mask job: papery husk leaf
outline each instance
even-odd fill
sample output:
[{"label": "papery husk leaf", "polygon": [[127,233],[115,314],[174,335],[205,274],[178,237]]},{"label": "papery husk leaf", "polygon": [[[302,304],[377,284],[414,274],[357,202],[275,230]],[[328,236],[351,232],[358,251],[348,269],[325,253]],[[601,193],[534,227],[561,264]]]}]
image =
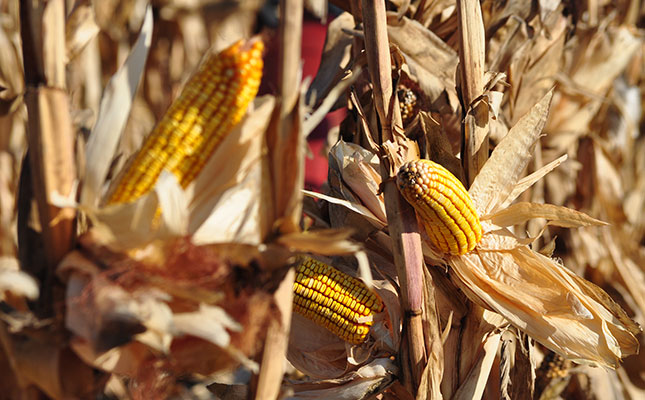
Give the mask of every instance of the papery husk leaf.
[{"label": "papery husk leaf", "polygon": [[[266,178],[270,178],[271,188],[266,188],[272,197],[272,203],[263,204],[265,209],[270,209],[267,205],[273,205],[272,216],[269,220],[274,224],[268,228],[283,233],[298,232],[302,208],[302,190],[304,186],[304,165],[305,143],[303,132],[304,106],[304,92],[307,88],[303,84],[298,90],[294,87],[294,93],[283,93],[283,97],[276,105],[266,133],[266,140],[268,159],[268,169]],[[294,104],[287,105],[287,95],[291,98],[292,94],[295,98]],[[288,106],[294,108],[284,109]]]},{"label": "papery husk leaf", "polygon": [[564,65],[569,75],[561,76],[563,90],[554,105],[553,117],[549,119],[547,127],[550,131],[559,133],[547,139],[548,143],[563,150],[574,142],[582,135],[587,135],[593,122],[606,99],[607,94],[616,78],[625,71],[626,67],[638,49],[642,40],[638,37],[626,26],[615,27],[610,25],[611,16],[607,16],[601,25],[580,34],[575,39],[575,44],[572,48],[569,65]]},{"label": "papery husk leaf", "polygon": [[97,119],[86,146],[86,159],[91,161],[86,164],[83,187],[80,199],[81,204],[94,208],[101,197],[101,190],[113,158],[114,154],[127,121],[139,81],[143,72],[152,38],[153,19],[152,8],[148,6],[139,36],[128,58],[122,67],[113,75],[106,88],[102,98]]},{"label": "papery husk leaf", "polygon": [[20,270],[18,262],[15,258],[3,256],[0,255],[0,300],[5,300],[5,292],[10,292],[16,296],[24,297],[31,300],[35,300],[39,294],[39,288],[37,282],[31,276]]},{"label": "papery husk leaf", "polygon": [[373,214],[371,210],[364,206],[360,204],[353,203],[350,201],[329,196],[323,194],[305,190],[304,189],[303,193],[308,196],[319,199],[324,200],[330,203],[340,205],[364,217],[377,227],[381,228],[385,227],[385,223],[380,218]]},{"label": "papery husk leaf", "polygon": [[130,203],[126,203],[111,205],[94,211],[93,214],[88,214],[94,223],[94,234],[102,237],[104,242],[109,243],[112,248],[128,249],[142,246],[149,242],[158,238],[158,226],[154,225],[153,221],[158,209],[159,202],[157,198],[156,192],[151,192]]},{"label": "papery husk leaf", "polygon": [[353,254],[361,249],[358,244],[349,240],[352,233],[350,229],[329,229],[325,230],[321,230],[301,232],[281,235],[276,242],[295,251],[312,253],[324,255],[336,255]]},{"label": "papery husk leaf", "polygon": [[491,372],[500,342],[501,337],[501,333],[497,332],[486,337],[483,341],[479,355],[469,373],[461,385],[452,398],[456,400],[481,399],[487,384],[488,378]]},{"label": "papery husk leaf", "polygon": [[[155,290],[142,290],[135,293],[131,293],[101,277],[97,269],[92,277],[83,272],[72,272],[68,279],[66,299],[67,303],[66,326],[71,332],[90,343],[96,351],[101,352],[129,342],[138,335],[137,340],[161,352],[168,353],[172,337],[172,312],[163,300],[169,300],[167,295]],[[66,259],[61,265],[61,273],[74,267],[70,264],[77,262],[76,256]]]},{"label": "papery husk leaf", "polygon": [[[67,282],[67,328],[75,334],[73,342],[78,355],[96,367],[125,374],[132,377],[137,376],[140,365],[166,359],[176,374],[191,372],[207,374],[223,369],[236,367],[241,364],[254,372],[258,365],[246,358],[258,350],[268,323],[275,315],[274,305],[269,292],[276,284],[271,282],[263,267],[274,262],[284,265],[284,256],[267,250],[265,254],[256,249],[243,256],[239,245],[195,246],[187,238],[154,242],[142,248],[131,249],[127,253],[115,252],[101,242],[101,237],[90,232],[80,238],[85,255],[101,260],[109,269],[104,272],[91,260],[79,252],[71,252],[60,265],[58,275]],[[251,268],[256,268],[257,281],[243,277],[253,273]],[[263,261],[269,255],[282,260]]]},{"label": "papery husk leaf", "polygon": [[343,180],[367,208],[382,222],[386,222],[385,209],[383,201],[383,196],[380,192],[381,177],[379,172],[380,162],[376,155],[360,146],[340,140],[330,151],[330,158],[334,158],[337,164],[340,168],[340,173]]},{"label": "papery husk leaf", "polygon": [[614,164],[599,145],[593,144],[593,162],[595,163],[593,170],[595,173],[595,195],[612,222],[622,222],[624,219],[623,203],[625,198],[624,182],[619,169]]},{"label": "papery husk leaf", "polygon": [[[460,257],[450,257],[449,262],[461,281],[476,297],[477,302],[481,302],[502,315],[514,325],[548,348],[572,360],[616,368],[620,359],[638,351],[638,342],[631,332],[632,327],[625,325],[618,316],[612,313],[613,304],[607,302],[605,293],[596,288],[593,297],[589,295],[589,289],[583,280],[558,263],[523,246],[509,251],[479,251]],[[605,296],[598,296],[601,291]]]},{"label": "papery husk leaf", "polygon": [[548,220],[550,225],[553,225],[568,228],[574,228],[586,226],[598,226],[607,225],[607,223],[593,218],[581,212],[565,207],[548,204],[544,204],[525,202],[519,202],[493,214],[486,217],[494,224],[501,227],[506,227],[521,224],[535,218],[543,218]]},{"label": "papery husk leaf", "polygon": [[529,399],[534,397],[533,395],[535,383],[535,366],[530,354],[533,347],[532,341],[528,340],[526,336],[521,334],[515,329],[506,329],[502,334],[502,342],[500,348],[500,389],[502,399]]},{"label": "papery husk leaf", "polygon": [[189,219],[188,204],[188,200],[186,195],[175,175],[167,170],[163,170],[156,185],[155,184],[154,190],[158,200],[161,213],[161,229],[166,230],[168,236],[182,237],[188,234],[188,223]]},{"label": "papery husk leaf", "polygon": [[587,90],[600,94],[610,87],[617,76],[621,74],[632,57],[642,43],[640,38],[627,26],[616,27],[605,25],[611,17],[607,17],[603,24],[599,26],[598,31],[591,31],[594,37],[585,43],[587,46],[576,48],[581,54],[580,58],[575,59],[577,65],[572,65],[572,78],[574,82]]},{"label": "papery husk leaf", "polygon": [[475,179],[469,191],[477,211],[480,217],[496,211],[501,203],[505,201],[514,188],[529,161],[533,156],[530,150],[538,139],[546,120],[553,91],[551,91],[512,127],[508,133],[497,146]]},{"label": "papery husk leaf", "polygon": [[616,236],[605,230],[602,237],[604,247],[606,247],[618,273],[622,278],[634,301],[638,306],[642,312],[645,312],[645,271],[629,258],[622,254],[616,240]]},{"label": "papery husk leaf", "polygon": [[318,71],[306,93],[306,103],[312,106],[316,105],[322,101],[342,76],[343,70],[347,65],[351,58],[351,45],[353,41],[352,37],[343,31],[345,29],[353,29],[355,25],[354,19],[351,14],[345,12],[335,17],[329,24],[327,28],[327,33]]},{"label": "papery husk leaf", "polygon": [[95,21],[93,9],[89,4],[78,3],[67,18],[65,29],[66,43],[66,56],[69,61],[77,56],[88,43],[99,33],[100,29]]},{"label": "papery husk leaf", "polygon": [[230,335],[226,330],[237,331],[242,331],[242,326],[234,320],[220,307],[207,305],[201,303],[198,310],[194,312],[182,313],[175,314],[172,319],[174,328],[179,335],[189,335],[201,338],[214,344],[220,347],[225,347],[229,345],[230,341]]},{"label": "papery husk leaf", "polygon": [[260,244],[270,228],[267,213],[268,206],[273,201],[263,188],[264,183],[262,168],[265,134],[275,102],[272,96],[264,96],[253,101],[253,109],[223,140],[195,180],[186,190],[190,200],[189,210],[190,216],[188,233],[193,235],[193,243],[200,244],[230,242]]},{"label": "papery husk leaf", "polygon": [[[564,48],[569,26],[567,18],[559,13],[552,13],[547,20],[541,22],[545,25],[532,35],[525,21],[519,21],[514,18],[508,18],[507,27],[513,24],[515,28],[513,37],[509,39],[511,45],[505,49],[501,50],[496,61],[503,61],[494,66],[494,70],[508,70],[510,88],[508,90],[509,104],[507,109],[509,121],[512,125],[555,85],[558,72],[561,68]],[[508,65],[502,62],[508,60]]]},{"label": "papery husk leaf", "polygon": [[519,238],[508,229],[504,227],[500,228],[485,221],[483,221],[482,226],[485,233],[491,233],[491,234],[483,236],[482,240],[478,243],[477,248],[484,251],[491,251],[500,250],[498,251],[512,250],[530,244],[536,239],[532,237],[526,238]]},{"label": "papery husk leaf", "polygon": [[293,395],[287,398],[292,399],[339,399],[350,400],[371,398],[380,392],[391,383],[398,371],[397,365],[391,360],[387,358],[379,358],[360,368],[345,375],[341,378],[337,379],[330,379],[311,383],[307,382],[291,384],[287,386],[294,391]]},{"label": "papery husk leaf", "polygon": [[287,358],[298,370],[302,371],[313,378],[322,379],[336,378],[342,376],[350,366],[347,361],[347,352],[345,343],[326,329],[317,325],[310,320],[298,314],[294,313],[292,317],[288,351]]},{"label": "papery husk leaf", "polygon": [[303,123],[302,130],[305,137],[312,133],[316,127],[320,124],[330,111],[341,96],[346,93],[351,84],[355,82],[362,72],[358,66],[349,76],[342,80],[335,86],[331,90],[323,100],[319,107],[315,109]]},{"label": "papery husk leaf", "polygon": [[399,19],[392,13],[388,13],[388,35],[391,42],[397,45],[403,54],[412,74],[416,76],[423,91],[432,102],[436,102],[436,108],[447,107],[451,110],[456,110],[459,104],[456,90],[455,73],[459,59],[457,53],[434,33],[419,23],[406,17]]},{"label": "papery husk leaf", "polygon": [[452,322],[453,312],[451,311],[447,318],[443,332],[441,332],[442,326],[441,317],[437,303],[442,300],[444,294],[437,288],[431,273],[426,267],[423,272],[424,274],[424,300],[423,309],[424,317],[423,321],[425,336],[425,344],[427,356],[427,362],[423,371],[417,392],[416,400],[441,400],[443,397],[441,391],[441,384],[443,377],[445,364],[444,349],[445,342],[452,326]]},{"label": "papery husk leaf", "polygon": [[142,343],[138,342],[131,342],[123,346],[113,348],[106,351],[97,351],[90,342],[80,337],[74,337],[70,339],[70,346],[75,353],[80,358],[87,364],[104,371],[115,373],[127,376],[136,376],[142,366],[146,361],[150,355],[150,349]]},{"label": "papery husk leaf", "polygon": [[529,175],[519,180],[506,199],[498,205],[497,209],[502,210],[512,203],[517,197],[529,188],[547,174],[557,167],[569,157],[565,154],[557,159],[543,166]]},{"label": "papery husk leaf", "polygon": [[[420,128],[423,133],[426,144],[424,149],[427,154],[427,158],[441,165],[449,171],[462,182],[465,181],[464,174],[460,159],[455,156],[451,143],[439,123],[434,119],[432,115],[426,112],[421,112],[419,115]],[[426,158],[424,155],[422,158]]]}]

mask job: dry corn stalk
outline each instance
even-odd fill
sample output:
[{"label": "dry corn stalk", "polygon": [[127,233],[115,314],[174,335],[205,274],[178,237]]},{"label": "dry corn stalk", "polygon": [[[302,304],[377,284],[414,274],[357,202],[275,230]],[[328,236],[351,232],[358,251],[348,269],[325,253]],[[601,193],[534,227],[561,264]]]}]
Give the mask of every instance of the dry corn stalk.
[{"label": "dry corn stalk", "polygon": [[482,228],[470,196],[460,181],[451,173],[439,164],[429,160],[416,160],[408,163],[401,167],[397,175],[397,183],[404,198],[414,206],[432,243],[443,252],[455,255],[461,255],[473,250],[482,237]]},{"label": "dry corn stalk", "polygon": [[143,146],[123,174],[109,197],[108,204],[130,202],[145,194],[154,186],[162,171],[166,169],[175,175],[182,187],[186,187],[198,174],[221,141],[243,117],[250,102],[256,95],[261,79],[263,64],[262,58],[263,42],[257,38],[247,42],[239,41],[218,54],[209,54],[152,132],[148,135]]},{"label": "dry corn stalk", "polygon": [[302,257],[296,268],[296,278],[294,284],[294,310],[317,324],[326,328],[340,338],[353,344],[360,344],[365,341],[373,323],[373,315],[382,312],[384,307],[380,298],[361,281],[342,272],[331,266],[310,257]]}]

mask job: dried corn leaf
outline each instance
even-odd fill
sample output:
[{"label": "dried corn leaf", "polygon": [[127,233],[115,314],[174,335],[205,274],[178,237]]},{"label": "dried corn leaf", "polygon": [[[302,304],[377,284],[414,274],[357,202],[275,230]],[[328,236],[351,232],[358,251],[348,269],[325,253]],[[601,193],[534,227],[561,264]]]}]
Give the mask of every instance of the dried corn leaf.
[{"label": "dried corn leaf", "polygon": [[482,398],[487,382],[490,373],[499,347],[501,337],[501,333],[493,333],[484,339],[481,348],[480,353],[469,373],[459,388],[452,398],[461,400]]},{"label": "dried corn leaf", "polygon": [[327,398],[353,400],[356,399],[368,399],[379,393],[392,382],[398,369],[392,360],[385,358],[377,359],[355,371],[346,374],[341,378],[324,380],[311,383],[299,383],[288,386],[295,393],[288,398],[295,399],[318,399]]},{"label": "dried corn leaf", "polygon": [[37,284],[32,277],[19,269],[18,260],[0,255],[0,300],[5,301],[7,292],[11,292],[12,295],[26,298],[30,300],[35,300],[39,294],[39,289]]},{"label": "dried corn leaf", "polygon": [[93,9],[88,4],[78,3],[67,18],[65,29],[66,48],[67,50],[66,55],[68,60],[74,59],[93,38],[98,34],[100,30],[95,21]]},{"label": "dried corn leaf", "polygon": [[550,92],[513,126],[507,135],[497,146],[473,183],[469,191],[479,215],[483,217],[497,210],[497,205],[503,202],[510,194],[518,180],[521,173],[532,156],[530,150],[538,139],[546,120],[552,92]]},{"label": "dried corn leaf", "polygon": [[355,144],[339,141],[330,151],[330,155],[336,162],[340,169],[339,174],[342,178],[344,183],[349,187],[354,195],[382,222],[386,222],[385,209],[383,201],[383,196],[380,192],[381,177],[379,172],[380,164],[377,156],[369,151]]},{"label": "dried corn leaf", "polygon": [[405,57],[406,62],[409,66],[412,73],[418,80],[420,87],[431,102],[436,103],[432,108],[438,110],[445,106],[454,111],[458,106],[457,94],[455,90],[455,73],[458,61],[457,53],[432,32],[416,21],[404,17],[399,21],[395,15],[389,14],[388,34],[391,42],[397,45]]},{"label": "dried corn leaf", "polygon": [[486,217],[486,219],[490,219],[492,223],[498,226],[505,227],[524,223],[533,218],[543,218],[548,220],[551,225],[569,228],[598,225],[607,225],[607,223],[598,220],[578,211],[563,207],[549,204],[542,204],[523,202],[519,202],[493,214]]},{"label": "dried corn leaf", "polygon": [[198,177],[187,189],[189,200],[189,231],[195,243],[235,242],[250,243],[260,243],[266,236],[271,228],[270,209],[273,200],[266,191],[266,183],[264,176],[265,133],[275,104],[274,97],[267,96],[254,100],[253,109],[221,143]]},{"label": "dried corn leaf", "polygon": [[576,362],[589,362],[615,368],[620,358],[633,354],[638,350],[638,342],[631,332],[632,325],[625,326],[611,310],[605,300],[591,298],[580,285],[579,278],[553,260],[533,252],[526,247],[521,247],[508,252],[483,252],[454,259],[451,263],[460,279],[485,304],[501,314],[516,326],[550,349]]},{"label": "dried corn leaf", "polygon": [[128,117],[133,99],[146,62],[148,51],[151,45],[153,21],[152,16],[152,9],[148,8],[139,36],[128,59],[112,78],[105,89],[96,123],[88,141],[86,149],[86,157],[93,162],[87,163],[87,168],[84,174],[84,183],[80,203],[94,208],[100,199],[102,187],[108,172],[112,159]]},{"label": "dried corn leaf", "polygon": [[350,48],[353,38],[344,31],[354,28],[354,21],[352,15],[348,13],[343,13],[335,18],[330,23],[327,29],[327,34],[321,58],[321,64],[317,73],[307,91],[306,98],[306,103],[313,106],[319,104],[339,81],[343,77],[345,69],[350,61]]}]

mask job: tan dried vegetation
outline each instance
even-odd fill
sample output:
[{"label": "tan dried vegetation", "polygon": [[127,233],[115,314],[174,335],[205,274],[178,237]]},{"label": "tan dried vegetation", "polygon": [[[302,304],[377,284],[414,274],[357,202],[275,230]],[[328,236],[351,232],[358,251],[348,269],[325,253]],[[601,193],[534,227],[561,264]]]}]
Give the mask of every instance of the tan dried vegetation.
[{"label": "tan dried vegetation", "polygon": [[[638,350],[644,342],[645,306],[645,80],[645,9],[640,1],[334,0],[331,15],[324,0],[250,1],[51,0],[18,2],[3,0],[0,9],[0,399],[58,398],[207,398],[478,399],[645,399],[645,355]],[[347,108],[345,120],[328,134],[328,179],[320,192],[303,190],[307,137],[331,109]],[[304,9],[311,18],[330,19],[319,69],[314,79],[301,79],[300,42]],[[275,76],[265,73],[263,80],[274,93],[257,96],[263,47],[273,52]],[[275,28],[258,23],[277,10]],[[135,195],[115,201],[118,187]]]}]

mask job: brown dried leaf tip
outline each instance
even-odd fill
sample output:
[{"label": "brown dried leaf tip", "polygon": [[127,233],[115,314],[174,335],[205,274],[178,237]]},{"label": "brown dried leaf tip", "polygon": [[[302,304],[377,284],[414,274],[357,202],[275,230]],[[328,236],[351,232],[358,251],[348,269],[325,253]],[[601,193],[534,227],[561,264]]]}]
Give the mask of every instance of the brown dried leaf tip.
[{"label": "brown dried leaf tip", "polygon": [[422,159],[409,162],[401,167],[397,175],[397,184],[402,195],[415,209],[433,245],[443,252],[455,255],[462,255],[472,250],[482,238],[482,228],[472,200],[461,182],[451,173],[441,165],[429,160]]}]

